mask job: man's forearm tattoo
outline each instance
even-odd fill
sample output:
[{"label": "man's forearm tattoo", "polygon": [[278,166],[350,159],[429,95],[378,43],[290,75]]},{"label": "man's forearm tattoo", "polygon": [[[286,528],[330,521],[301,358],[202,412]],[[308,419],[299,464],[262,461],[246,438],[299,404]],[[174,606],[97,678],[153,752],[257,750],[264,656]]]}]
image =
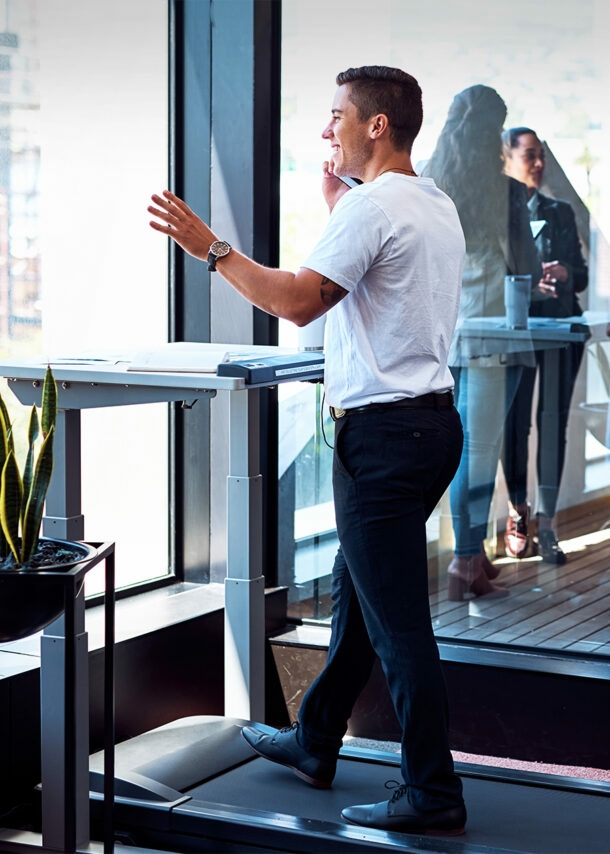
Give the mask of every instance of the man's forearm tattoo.
[{"label": "man's forearm tattoo", "polygon": [[345,289],[330,280],[326,277],[322,277],[320,292],[322,303],[327,306],[333,306],[337,303],[344,297],[346,293]]}]

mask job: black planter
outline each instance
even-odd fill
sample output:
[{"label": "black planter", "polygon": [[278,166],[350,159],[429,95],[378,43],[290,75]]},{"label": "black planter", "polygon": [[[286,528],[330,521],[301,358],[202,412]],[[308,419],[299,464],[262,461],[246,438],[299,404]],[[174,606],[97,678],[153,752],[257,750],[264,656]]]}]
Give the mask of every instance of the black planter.
[{"label": "black planter", "polygon": [[70,581],[79,589],[83,582],[84,574],[83,566],[96,554],[96,548],[85,543],[70,542],[48,538],[40,538],[40,543],[53,543],[76,552],[78,557],[71,561],[31,568],[26,565],[20,568],[0,569],[0,642],[4,643],[17,640],[38,632],[59,617],[64,612],[66,590],[69,590]]}]

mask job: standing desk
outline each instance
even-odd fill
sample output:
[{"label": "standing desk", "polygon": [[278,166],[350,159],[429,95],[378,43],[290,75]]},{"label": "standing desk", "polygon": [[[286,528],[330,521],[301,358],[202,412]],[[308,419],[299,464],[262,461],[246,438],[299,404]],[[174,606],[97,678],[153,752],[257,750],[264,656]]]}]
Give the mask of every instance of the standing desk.
[{"label": "standing desk", "polygon": [[[261,675],[264,671],[264,579],[262,569],[262,476],[259,470],[259,389],[294,380],[320,380],[323,376],[323,353],[294,354],[280,348],[213,344],[208,346],[233,352],[235,361],[253,367],[242,372],[248,376],[218,376],[212,373],[179,372],[171,370],[131,371],[129,358],[63,358],[50,362],[58,386],[58,413],[54,445],[55,453],[54,472],[47,496],[43,535],[70,540],[84,540],[85,533],[81,502],[81,409],[163,402],[192,402],[198,399],[211,399],[221,392],[229,396],[229,472],[227,480],[227,575],[225,583],[225,713],[255,720],[264,720],[264,687]],[[47,362],[39,359],[0,362],[0,374],[7,378],[9,387],[23,404],[39,403]],[[172,345],[168,345],[168,365],[173,364],[170,357]],[[274,362],[269,370],[263,370],[268,362]],[[206,345],[199,345],[204,356]]]},{"label": "standing desk", "polygon": [[604,336],[607,322],[607,314],[584,313],[586,315],[562,318],[529,317],[527,330],[516,330],[508,328],[504,317],[476,317],[466,319],[458,332],[467,344],[474,368],[478,356],[495,354],[509,363],[511,358],[522,358],[535,350],[542,351],[546,381],[540,388],[541,402],[541,432],[544,437],[544,452],[541,464],[541,479],[543,483],[553,483],[556,478],[557,461],[559,457],[559,438],[554,426],[557,410],[557,401],[561,383],[559,353],[571,343],[584,343],[594,336],[599,339]]}]

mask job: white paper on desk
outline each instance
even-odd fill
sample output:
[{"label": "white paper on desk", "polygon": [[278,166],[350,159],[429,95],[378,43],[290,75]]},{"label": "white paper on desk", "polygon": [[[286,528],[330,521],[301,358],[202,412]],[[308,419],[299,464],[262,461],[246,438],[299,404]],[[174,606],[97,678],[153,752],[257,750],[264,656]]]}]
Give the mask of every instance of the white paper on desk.
[{"label": "white paper on desk", "polygon": [[127,370],[132,371],[206,373],[216,374],[218,364],[236,359],[255,357],[276,352],[278,348],[249,345],[190,342],[174,342],[137,352],[133,356]]},{"label": "white paper on desk", "polygon": [[129,360],[125,355],[119,355],[103,357],[83,355],[81,356],[60,356],[46,359],[40,364],[47,364],[51,366],[70,367],[76,365],[92,366],[105,365],[116,365]]}]

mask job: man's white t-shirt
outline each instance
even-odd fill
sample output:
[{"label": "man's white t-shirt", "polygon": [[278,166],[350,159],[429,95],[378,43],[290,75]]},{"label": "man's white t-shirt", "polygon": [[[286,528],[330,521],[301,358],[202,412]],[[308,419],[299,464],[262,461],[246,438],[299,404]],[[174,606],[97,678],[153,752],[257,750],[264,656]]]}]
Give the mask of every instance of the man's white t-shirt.
[{"label": "man's white t-shirt", "polygon": [[328,312],[325,333],[325,391],[328,404],[343,409],[449,390],[454,382],[446,362],[455,326],[460,296],[465,241],[455,206],[430,178],[416,178],[394,173],[388,173],[348,191],[336,204],[321,239],[303,264],[346,289],[350,293]]}]

